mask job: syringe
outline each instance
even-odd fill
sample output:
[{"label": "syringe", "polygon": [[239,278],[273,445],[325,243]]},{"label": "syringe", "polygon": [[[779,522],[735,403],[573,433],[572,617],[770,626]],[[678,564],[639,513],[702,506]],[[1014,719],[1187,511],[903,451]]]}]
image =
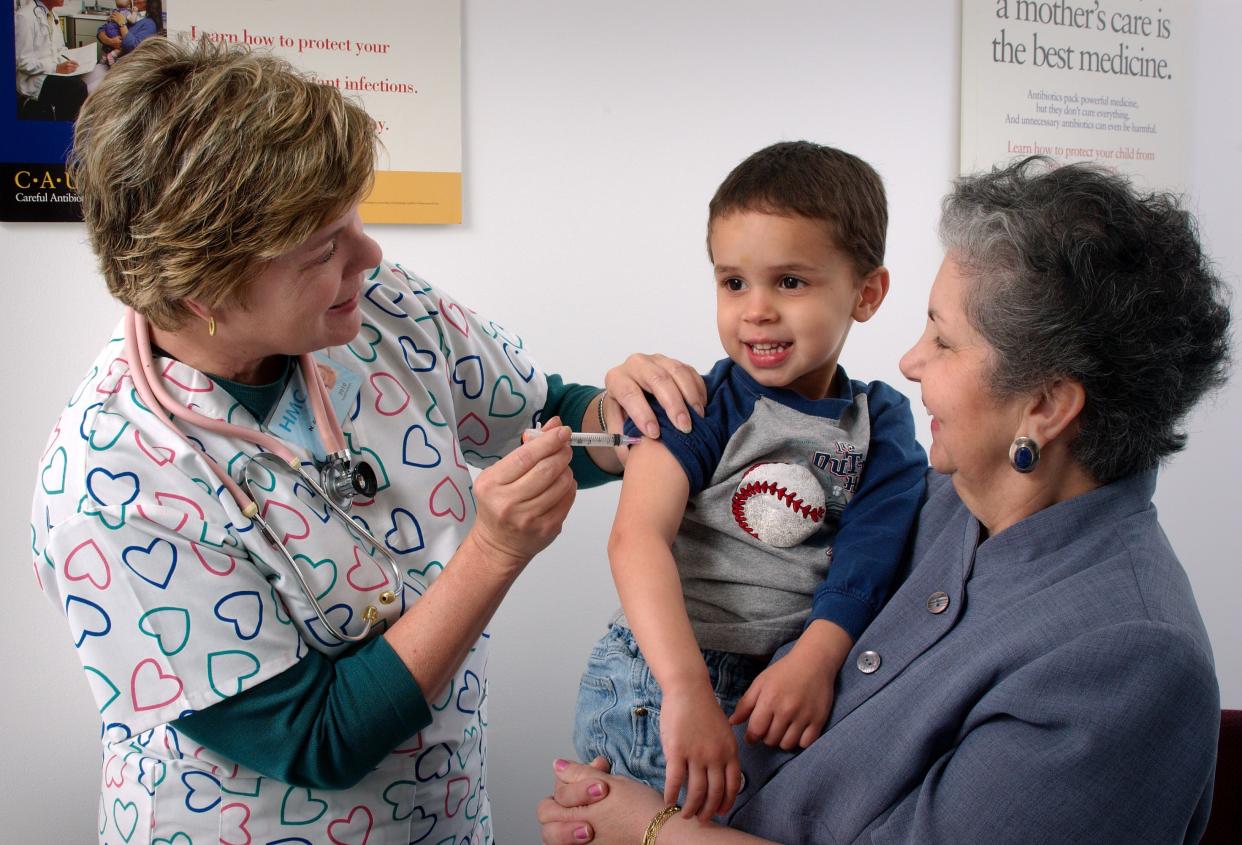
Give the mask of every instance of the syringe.
[{"label": "syringe", "polygon": [[[641,442],[643,438],[614,433],[574,432],[570,434],[569,444],[576,447],[595,448],[626,446],[636,445]],[[522,438],[523,442],[538,436],[544,432],[540,429],[528,429],[523,434]]]}]

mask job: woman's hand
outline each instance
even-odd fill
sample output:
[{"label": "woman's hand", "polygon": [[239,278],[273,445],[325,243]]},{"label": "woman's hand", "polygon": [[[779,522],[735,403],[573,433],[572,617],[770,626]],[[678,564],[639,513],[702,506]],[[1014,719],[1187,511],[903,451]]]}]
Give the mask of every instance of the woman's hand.
[{"label": "woman's hand", "polygon": [[705,686],[688,694],[666,689],[661,708],[660,733],[666,759],[665,788],[664,799],[669,803],[675,803],[683,785],[687,788],[682,813],[687,817],[697,816],[704,821],[730,810],[741,785],[741,772],[736,739],[710,688]]},{"label": "woman's hand", "polygon": [[648,822],[665,805],[658,793],[637,781],[607,774],[608,766],[604,758],[597,758],[590,766],[559,759],[554,764],[555,787],[553,795],[540,802],[537,809],[537,818],[541,825],[541,841],[547,845],[577,845],[591,841],[604,845],[619,843],[629,845],[641,841]]},{"label": "woman's hand", "polygon": [[79,65],[76,61],[68,60],[57,65],[55,69],[55,73],[62,74],[68,74],[76,71]]},{"label": "woman's hand", "polygon": [[473,484],[479,514],[469,536],[489,557],[507,567],[519,570],[558,535],[575,498],[576,485],[568,465],[573,452],[568,444],[570,431],[554,416],[542,428],[549,435],[533,438],[481,473]]},{"label": "woman's hand", "polygon": [[702,378],[688,365],[660,354],[650,355],[637,353],[630,356],[620,365],[609,370],[605,377],[606,397],[604,411],[609,431],[619,432],[626,417],[630,417],[645,435],[654,439],[659,437],[658,423],[644,393],[652,393],[673,423],[683,432],[689,432],[693,426],[689,408],[703,416],[707,393]]}]

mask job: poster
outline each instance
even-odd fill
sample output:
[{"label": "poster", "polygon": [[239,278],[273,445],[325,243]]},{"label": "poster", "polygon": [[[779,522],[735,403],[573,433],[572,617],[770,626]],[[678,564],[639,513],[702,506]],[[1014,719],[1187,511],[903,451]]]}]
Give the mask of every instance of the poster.
[{"label": "poster", "polygon": [[[131,0],[131,14],[141,15],[148,7],[161,8],[169,37],[204,38],[269,50],[360,102],[375,120],[381,145],[374,188],[361,207],[366,223],[461,223],[461,0],[383,0],[365,6],[365,14],[348,6],[269,0]],[[14,16],[0,15],[0,50],[10,50],[0,75],[0,221],[80,221],[80,201],[65,174],[64,161],[72,140],[73,119],[82,99],[106,76],[108,49],[100,44],[97,33],[116,13],[116,0],[14,0]],[[30,73],[32,48],[82,60],[46,77],[38,97]]]},{"label": "poster", "polygon": [[976,172],[1029,154],[1043,154],[1064,162],[1093,161],[1125,173],[1149,189],[1180,190],[1187,185],[1188,150],[1186,140],[1191,82],[1188,40],[1194,4],[1180,0],[962,0],[962,54],[961,173]]},{"label": "poster", "polygon": [[[84,98],[105,77],[109,51],[99,42],[98,33],[117,13],[115,0],[75,0],[14,0],[12,16],[0,15],[0,141],[0,221],[80,221],[80,199],[66,177],[64,163],[72,138],[73,122]],[[129,10],[120,13],[134,24],[145,13],[149,0],[129,0]],[[153,17],[137,31],[154,28]],[[152,9],[161,5],[151,0]]]},{"label": "poster", "polygon": [[381,144],[375,187],[360,209],[366,223],[461,223],[461,0],[380,0],[362,5],[295,2],[287,0],[176,0],[176,10],[168,15],[169,34],[239,43],[269,50],[361,102],[376,122]]}]

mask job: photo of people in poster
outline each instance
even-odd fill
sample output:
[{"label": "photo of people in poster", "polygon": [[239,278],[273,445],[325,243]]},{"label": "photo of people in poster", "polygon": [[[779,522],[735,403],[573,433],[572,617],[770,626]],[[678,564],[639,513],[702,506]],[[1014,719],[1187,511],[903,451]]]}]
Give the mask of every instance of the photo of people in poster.
[{"label": "photo of people in poster", "polygon": [[13,0],[12,31],[0,27],[0,44],[12,44],[12,60],[3,63],[3,73],[13,78],[0,80],[5,90],[0,98],[0,217],[8,221],[80,220],[77,196],[65,173],[65,156],[72,139],[72,126],[86,97],[104,78],[109,68],[121,61],[145,39],[166,32],[165,8],[162,0],[69,0]]}]

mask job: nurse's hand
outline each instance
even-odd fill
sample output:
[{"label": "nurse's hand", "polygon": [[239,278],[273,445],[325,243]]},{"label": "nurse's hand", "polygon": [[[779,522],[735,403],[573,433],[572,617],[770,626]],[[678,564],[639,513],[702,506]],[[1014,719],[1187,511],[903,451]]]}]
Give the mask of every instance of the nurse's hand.
[{"label": "nurse's hand", "polygon": [[576,486],[568,467],[572,451],[568,444],[569,430],[554,418],[544,425],[545,436],[533,438],[478,475],[473,488],[478,518],[438,577],[383,635],[429,701],[437,699],[446,688],[526,564],[556,537],[574,500]]},{"label": "nurse's hand", "polygon": [[479,514],[471,531],[475,543],[487,551],[491,558],[505,566],[520,570],[558,535],[576,496],[576,484],[568,466],[573,452],[568,444],[570,430],[556,416],[544,424],[543,430],[551,435],[533,438],[481,473],[473,484]]},{"label": "nurse's hand", "polygon": [[609,431],[619,432],[625,417],[630,417],[647,437],[659,438],[658,423],[644,393],[652,393],[676,427],[684,432],[690,432],[692,425],[691,409],[703,416],[706,399],[705,385],[700,375],[691,367],[679,361],[660,354],[649,355],[636,353],[630,356],[620,365],[609,370],[605,377],[606,396],[604,409]]}]

